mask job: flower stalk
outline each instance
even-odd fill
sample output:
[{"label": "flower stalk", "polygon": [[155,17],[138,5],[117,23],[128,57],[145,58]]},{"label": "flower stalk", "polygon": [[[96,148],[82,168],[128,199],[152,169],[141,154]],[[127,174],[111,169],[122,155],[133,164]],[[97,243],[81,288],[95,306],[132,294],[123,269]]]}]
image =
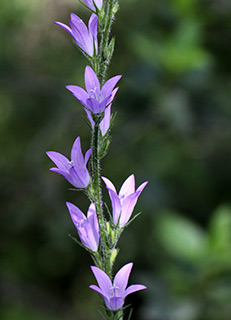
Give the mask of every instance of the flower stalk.
[{"label": "flower stalk", "polygon": [[[102,297],[106,306],[105,312],[107,320],[124,320],[123,306],[127,295],[147,288],[141,284],[127,286],[133,263],[126,264],[113,276],[113,266],[119,251],[117,245],[119,238],[123,231],[134,218],[130,219],[137,201],[147,182],[143,183],[135,190],[135,178],[133,174],[126,179],[118,193],[110,180],[101,176],[101,159],[106,155],[110,141],[109,135],[112,121],[111,108],[115,95],[118,90],[117,83],[120,79],[121,75],[114,76],[106,81],[106,73],[114,51],[115,38],[110,38],[111,28],[115,15],[119,8],[118,0],[83,0],[86,5],[93,12],[89,20],[88,28],[77,15],[71,13],[70,27],[60,22],[54,22],[71,34],[80,50],[90,61],[92,67],[86,65],[85,72],[85,89],[75,85],[65,86],[83,106],[91,125],[92,130],[91,141],[91,147],[83,157],[79,136],[75,141],[71,151],[71,160],[57,152],[51,151],[47,152],[48,157],[55,163],[57,167],[50,169],[65,177],[68,182],[85,193],[91,202],[86,215],[74,204],[67,202],[67,206],[74,224],[77,230],[80,241],[70,236],[91,254],[95,266],[90,267],[99,286],[91,285],[90,288],[99,293]],[[111,211],[105,203],[110,218],[108,222],[103,207],[101,179],[105,183],[111,202]],[[98,28],[101,39],[98,46]],[[90,158],[90,170],[86,167]]]}]

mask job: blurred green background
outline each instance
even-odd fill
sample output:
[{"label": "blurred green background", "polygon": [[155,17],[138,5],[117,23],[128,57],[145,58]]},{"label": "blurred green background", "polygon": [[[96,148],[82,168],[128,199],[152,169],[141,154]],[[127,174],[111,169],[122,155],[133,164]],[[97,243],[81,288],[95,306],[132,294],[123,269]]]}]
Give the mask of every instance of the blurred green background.
[{"label": "blurred green background", "polygon": [[[113,111],[117,112],[110,151],[102,164],[102,174],[113,181],[118,189],[128,175],[135,173],[137,186],[146,179],[150,182],[140,198],[134,213],[144,212],[124,233],[119,244],[121,251],[115,267],[116,271],[125,263],[133,261],[134,265],[130,283],[143,283],[149,288],[145,292],[133,294],[126,300],[136,308],[132,320],[229,320],[231,312],[231,70],[231,0],[126,0],[122,1],[112,32],[116,35],[116,48],[108,76],[123,74]],[[95,282],[89,266],[92,262],[85,251],[68,238],[68,234],[77,235],[64,202],[71,201],[86,211],[88,203],[83,194],[67,190],[69,186],[65,179],[48,171],[52,164],[45,154],[46,150],[56,150],[68,156],[73,142],[77,136],[81,136],[83,152],[88,149],[90,134],[82,107],[64,87],[68,84],[83,85],[83,72],[87,62],[73,45],[70,35],[52,23],[56,20],[68,23],[70,12],[74,12],[87,21],[90,14],[76,0],[0,0],[0,122],[1,214],[0,233],[1,263],[0,268],[1,320],[92,320],[101,319],[97,310],[100,299],[87,287]]]}]

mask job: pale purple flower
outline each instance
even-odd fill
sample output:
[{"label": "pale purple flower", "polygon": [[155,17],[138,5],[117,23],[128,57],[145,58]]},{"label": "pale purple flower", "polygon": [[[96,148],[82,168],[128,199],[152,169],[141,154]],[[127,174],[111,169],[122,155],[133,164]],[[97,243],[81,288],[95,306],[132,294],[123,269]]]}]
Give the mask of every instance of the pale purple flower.
[{"label": "pale purple flower", "polygon": [[85,71],[85,83],[86,91],[79,86],[71,85],[66,86],[67,89],[72,92],[72,93],[82,104],[85,108],[95,114],[104,112],[105,108],[111,103],[118,89],[118,87],[114,89],[115,86],[122,76],[121,75],[115,76],[106,81],[100,89],[100,83],[94,71],[90,66],[86,66]]},{"label": "pale purple flower", "polygon": [[71,152],[71,162],[63,155],[57,152],[49,151],[46,153],[50,159],[54,162],[57,167],[51,168],[50,170],[58,173],[64,176],[74,187],[79,188],[86,188],[90,181],[90,176],[86,166],[92,151],[90,148],[86,153],[84,159],[81,148],[80,137],[77,137],[73,145]]},{"label": "pale purple flower", "polygon": [[138,187],[136,191],[135,190],[135,178],[133,174],[129,176],[123,184],[118,195],[114,186],[110,180],[104,177],[102,177],[102,178],[105,183],[109,193],[110,198],[112,203],[113,217],[114,224],[117,225],[117,224],[119,220],[119,226],[121,227],[125,225],[127,223],[131,216],[134,208],[137,202],[139,196],[142,191],[147,184],[148,182],[147,181],[142,184]]},{"label": "pale purple flower", "polygon": [[[100,130],[102,134],[102,136],[105,136],[110,126],[111,114],[111,103],[105,110],[103,119],[102,120],[100,123]],[[91,112],[89,111],[85,108],[85,110],[90,121],[92,129],[93,127],[94,129],[94,121],[91,115]]]},{"label": "pale purple flower", "polygon": [[72,221],[77,229],[82,244],[93,251],[97,251],[98,250],[99,238],[99,229],[96,211],[95,205],[92,202],[89,208],[87,214],[87,218],[80,209],[71,203],[67,202],[66,203],[66,204],[70,213]]},{"label": "pale purple flower", "polygon": [[99,286],[93,285],[89,287],[102,295],[104,299],[106,305],[108,309],[115,311],[119,309],[123,306],[126,296],[134,292],[145,289],[147,288],[143,285],[138,285],[140,284],[130,286],[126,289],[128,281],[129,276],[133,265],[133,263],[128,263],[120,269],[117,273],[114,278],[113,285],[111,280],[107,274],[103,271],[97,267],[93,266],[91,268],[94,274]]},{"label": "pale purple flower", "polygon": [[103,4],[103,0],[83,0],[86,4],[91,10],[95,11],[96,8],[100,9],[99,10],[101,9]]},{"label": "pale purple flower", "polygon": [[97,55],[98,49],[97,31],[98,21],[98,17],[94,14],[92,14],[89,20],[88,27],[87,29],[87,27],[81,19],[76,15],[72,13],[71,14],[70,27],[60,22],[55,21],[57,22],[54,23],[58,25],[71,34],[71,35],[74,39],[77,45],[86,53],[90,56],[92,57],[94,55],[94,51]]}]

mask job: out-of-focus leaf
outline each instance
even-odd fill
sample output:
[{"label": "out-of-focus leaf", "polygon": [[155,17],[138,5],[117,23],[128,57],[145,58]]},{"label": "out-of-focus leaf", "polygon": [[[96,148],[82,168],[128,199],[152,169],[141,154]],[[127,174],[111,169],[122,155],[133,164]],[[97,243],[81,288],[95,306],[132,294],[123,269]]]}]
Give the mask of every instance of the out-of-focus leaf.
[{"label": "out-of-focus leaf", "polygon": [[217,209],[214,213],[211,219],[209,227],[209,237],[212,248],[218,253],[222,254],[226,252],[230,259],[231,261],[231,249],[230,251],[231,245],[231,207],[227,205],[223,205],[218,208]]},{"label": "out-of-focus leaf", "polygon": [[188,260],[191,262],[197,262],[205,258],[208,252],[208,245],[207,236],[203,230],[198,226],[191,221],[177,214],[170,211],[168,212],[164,212],[160,216],[159,220],[157,221],[156,228],[157,235],[164,246],[172,255],[184,259]]}]

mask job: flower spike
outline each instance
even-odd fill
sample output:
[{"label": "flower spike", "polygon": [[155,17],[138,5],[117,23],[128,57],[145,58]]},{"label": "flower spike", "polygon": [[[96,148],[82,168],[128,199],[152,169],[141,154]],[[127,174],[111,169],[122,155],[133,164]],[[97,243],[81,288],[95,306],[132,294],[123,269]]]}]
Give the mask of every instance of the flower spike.
[{"label": "flower spike", "polygon": [[79,48],[82,50],[91,57],[94,55],[94,51],[97,55],[98,49],[97,31],[98,23],[98,17],[94,14],[92,14],[89,20],[88,27],[87,29],[87,27],[84,23],[78,16],[73,13],[72,12],[70,22],[70,27],[60,22],[55,21],[55,23],[71,34]]},{"label": "flower spike", "polygon": [[142,285],[131,285],[126,289],[131,270],[133,266],[133,263],[128,263],[120,269],[117,273],[114,278],[113,285],[111,280],[105,272],[98,268],[93,266],[91,268],[93,272],[98,283],[99,287],[95,285],[90,285],[89,289],[90,288],[101,294],[103,297],[106,305],[109,310],[116,311],[122,307],[124,303],[126,296],[132,293],[137,291],[146,289],[146,286]]},{"label": "flower spike", "polygon": [[80,101],[83,106],[89,111],[95,114],[101,113],[105,111],[106,107],[111,103],[115,95],[118,90],[115,86],[122,76],[121,75],[115,76],[106,81],[100,89],[100,83],[94,71],[90,66],[86,66],[85,71],[85,83],[86,91],[79,86],[71,85],[66,86],[67,89],[72,92],[75,98]]},{"label": "flower spike", "polygon": [[55,163],[57,167],[51,168],[50,170],[58,173],[64,176],[74,187],[79,188],[86,188],[90,181],[90,176],[86,166],[92,151],[90,148],[86,153],[84,159],[81,148],[80,137],[77,137],[73,145],[71,152],[71,162],[66,157],[61,154],[57,152],[51,151],[46,152],[47,156]]}]

